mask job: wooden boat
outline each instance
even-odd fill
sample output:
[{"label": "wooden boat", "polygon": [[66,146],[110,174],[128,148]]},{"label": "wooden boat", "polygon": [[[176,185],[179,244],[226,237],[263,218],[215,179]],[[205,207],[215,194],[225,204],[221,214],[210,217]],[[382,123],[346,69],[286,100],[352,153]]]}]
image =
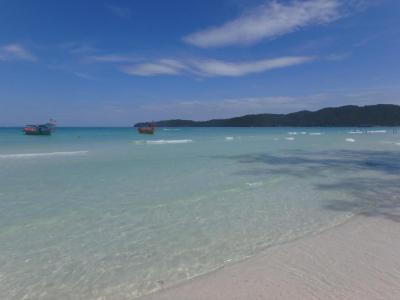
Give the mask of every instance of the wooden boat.
[{"label": "wooden boat", "polygon": [[27,135],[51,135],[52,131],[51,128],[46,125],[28,125],[24,127],[23,132]]},{"label": "wooden boat", "polygon": [[50,119],[50,121],[48,123],[39,125],[26,125],[23,130],[23,132],[27,135],[51,135],[54,130],[55,132],[55,126],[56,128],[55,121],[52,119]]},{"label": "wooden boat", "polygon": [[138,132],[141,134],[154,134],[155,129],[155,125],[154,122],[151,123],[147,125],[149,126],[145,127],[138,127]]}]

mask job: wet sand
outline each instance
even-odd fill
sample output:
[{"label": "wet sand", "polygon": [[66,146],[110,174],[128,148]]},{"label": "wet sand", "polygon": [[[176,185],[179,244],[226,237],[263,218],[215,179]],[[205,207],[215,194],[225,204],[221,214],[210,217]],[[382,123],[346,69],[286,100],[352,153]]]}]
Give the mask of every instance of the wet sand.
[{"label": "wet sand", "polygon": [[393,208],[386,213],[357,216],[346,223],[316,235],[310,236],[268,249],[259,255],[239,263],[230,265],[211,273],[194,279],[174,287],[168,288],[144,298],[148,300],[197,300],[266,299],[386,299],[400,299],[400,212]]}]

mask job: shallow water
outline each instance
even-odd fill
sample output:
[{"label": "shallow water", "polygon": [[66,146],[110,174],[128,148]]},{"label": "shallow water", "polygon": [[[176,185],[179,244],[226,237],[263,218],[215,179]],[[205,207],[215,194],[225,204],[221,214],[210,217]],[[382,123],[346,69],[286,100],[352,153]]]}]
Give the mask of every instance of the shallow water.
[{"label": "shallow water", "polygon": [[393,134],[390,128],[370,128],[366,134],[351,128],[184,128],[159,129],[154,136],[140,136],[131,128],[60,128],[52,137],[22,136],[20,129],[0,129],[0,299],[131,299],[253,255],[270,246],[285,242],[335,226],[356,214],[377,211],[381,205],[388,205],[397,200],[400,168],[400,134]]}]

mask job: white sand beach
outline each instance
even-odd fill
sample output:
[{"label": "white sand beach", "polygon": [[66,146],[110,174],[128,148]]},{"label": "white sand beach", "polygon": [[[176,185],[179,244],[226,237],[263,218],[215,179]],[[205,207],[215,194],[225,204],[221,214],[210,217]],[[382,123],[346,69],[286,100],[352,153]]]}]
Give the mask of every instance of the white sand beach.
[{"label": "white sand beach", "polygon": [[197,300],[266,299],[383,299],[400,299],[400,212],[393,207],[386,210],[355,217],[346,223],[316,235],[306,237],[286,244],[273,247],[259,255],[239,263],[230,265],[211,273],[174,287],[168,288],[143,299],[150,300]]}]

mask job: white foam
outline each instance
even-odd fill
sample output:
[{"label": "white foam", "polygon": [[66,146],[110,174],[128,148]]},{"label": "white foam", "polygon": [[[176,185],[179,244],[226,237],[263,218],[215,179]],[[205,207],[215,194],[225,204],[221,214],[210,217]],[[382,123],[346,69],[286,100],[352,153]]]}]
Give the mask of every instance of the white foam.
[{"label": "white foam", "polygon": [[229,141],[234,140],[234,137],[225,137],[225,140]]},{"label": "white foam", "polygon": [[261,186],[264,184],[261,182],[247,182],[246,185],[250,187],[254,187]]},{"label": "white foam", "polygon": [[369,130],[371,131],[367,131],[367,133],[387,133],[387,130]]},{"label": "white foam", "polygon": [[178,131],[181,129],[171,128],[163,128],[164,131]]},{"label": "white foam", "polygon": [[295,140],[295,138],[293,137],[287,137],[284,139],[291,141]]},{"label": "white foam", "polygon": [[190,143],[193,141],[189,139],[184,139],[182,140],[155,140],[145,142],[148,144],[181,144]]},{"label": "white foam", "polygon": [[309,133],[309,135],[322,135],[322,133],[318,132],[313,132]]},{"label": "white foam", "polygon": [[362,134],[363,132],[359,130],[355,130],[357,131],[350,131],[347,133],[352,134]]},{"label": "white foam", "polygon": [[84,155],[83,154],[88,154],[88,151],[74,151],[70,152],[60,152],[40,153],[34,153],[14,154],[0,154],[0,159],[15,158],[29,158],[42,157],[61,156]]},{"label": "white foam", "polygon": [[355,139],[349,138],[344,139],[348,142],[355,142]]},{"label": "white foam", "polygon": [[297,135],[299,133],[295,132],[288,132],[289,135]]}]

